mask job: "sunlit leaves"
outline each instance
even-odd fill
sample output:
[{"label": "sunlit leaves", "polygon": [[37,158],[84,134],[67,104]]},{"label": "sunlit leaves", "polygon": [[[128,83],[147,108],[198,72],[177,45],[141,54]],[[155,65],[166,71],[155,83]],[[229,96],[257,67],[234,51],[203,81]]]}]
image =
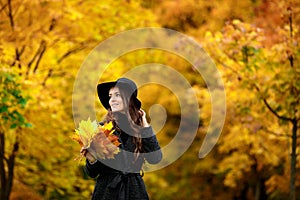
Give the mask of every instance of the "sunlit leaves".
[{"label": "sunlit leaves", "polygon": [[26,121],[23,115],[24,113],[23,109],[24,109],[27,102],[27,99],[24,97],[20,83],[20,81],[15,73],[11,70],[10,70],[2,64],[2,68],[0,70],[0,91],[1,89],[0,98],[0,119],[1,117],[0,129],[3,131],[8,131],[8,128],[14,128],[24,126],[31,126]]},{"label": "sunlit leaves", "polygon": [[121,143],[120,144],[119,139],[114,133],[113,124],[112,122],[106,123],[103,125],[98,125],[96,121],[91,121],[90,118],[87,120],[81,120],[77,129],[75,129],[75,133],[72,137],[73,140],[77,141],[80,145],[80,146],[87,150],[97,159],[113,159],[115,155],[119,153],[120,151],[118,147]]},{"label": "sunlit leaves", "polygon": [[[82,166],[73,161],[79,150],[77,144],[71,141],[69,137],[70,130],[74,130],[74,123],[72,117],[72,99],[73,81],[80,66],[88,52],[100,42],[117,33],[132,28],[156,25],[153,18],[153,14],[141,7],[137,2],[117,1],[108,0],[95,3],[93,0],[81,1],[22,1],[16,0],[11,2],[13,24],[10,23],[8,5],[1,3],[0,16],[0,62],[15,70],[21,81],[22,95],[30,97],[25,107],[16,111],[23,114],[34,127],[21,134],[27,136],[22,138],[16,162],[15,178],[20,180],[34,189],[47,199],[67,198],[74,199],[87,199],[92,189],[93,181],[83,179]],[[5,112],[10,110],[5,106],[1,107],[1,111]],[[22,119],[17,114],[12,112],[12,117]],[[24,100],[20,100],[18,105],[26,104]],[[86,95],[82,94],[83,101]]]},{"label": "sunlit leaves", "polygon": [[[115,80],[134,66],[152,62],[168,65],[179,71],[189,80],[196,93],[200,105],[201,125],[195,143],[180,159],[167,168],[155,173],[145,176],[146,183],[150,186],[149,192],[153,199],[183,199],[187,196],[191,199],[233,199],[233,195],[243,190],[243,183],[247,183],[249,188],[257,186],[251,177],[259,177],[265,180],[267,191],[271,198],[280,197],[279,193],[288,191],[289,163],[289,145],[290,127],[287,122],[277,120],[263,104],[262,100],[266,99],[270,106],[281,116],[300,117],[299,106],[300,83],[299,50],[299,1],[295,0],[292,8],[295,19],[291,39],[286,17],[289,13],[286,1],[238,1],[234,0],[218,1],[200,1],[196,0],[168,1],[153,0],[123,1],[106,0],[97,2],[92,0],[80,1],[27,1],[13,0],[12,3],[14,26],[9,22],[7,6],[1,4],[0,21],[0,62],[15,70],[14,75],[6,78],[16,80],[18,84],[1,84],[1,126],[10,129],[7,144],[14,141],[14,127],[21,124],[25,117],[34,127],[22,132],[22,141],[17,159],[16,178],[37,191],[46,199],[87,199],[93,189],[94,182],[86,178],[81,166],[74,162],[75,155],[79,153],[78,145],[70,140],[69,135],[74,128],[72,117],[72,98],[73,82],[79,67],[90,50],[100,42],[119,32],[138,27],[159,26],[174,28],[195,37],[211,55],[222,73],[227,93],[227,112],[226,123],[217,147],[210,157],[202,160],[197,160],[197,152],[210,121],[211,111],[210,97],[203,81],[190,65],[173,55],[153,50],[141,51],[126,55],[112,62],[100,81]],[[180,121],[179,117],[180,111],[176,97],[167,88],[144,86],[139,92],[139,97],[143,103],[143,108],[149,108],[154,102],[168,108],[168,120],[161,132],[157,135],[162,146],[167,145],[175,135]],[[98,116],[102,117],[106,112],[97,101],[96,105],[86,106],[87,114],[96,107]],[[289,62],[290,57],[294,57],[294,68]],[[158,76],[154,73],[145,75],[145,80],[151,76]],[[8,89],[9,85],[19,88],[15,91]],[[82,95],[80,100],[85,101],[87,96]],[[99,76],[95,70],[91,75]],[[15,79],[18,74],[21,81]],[[85,77],[88,83],[91,77]],[[188,94],[185,101],[189,101]],[[163,194],[160,189],[165,189]]]},{"label": "sunlit leaves", "polygon": [[[290,30],[285,27],[278,28],[277,34],[278,38],[274,43],[269,42],[267,32],[251,24],[244,23],[238,20],[233,20],[225,26],[222,32],[214,34],[209,33],[205,36],[213,43],[206,43],[208,49],[224,73],[224,77],[226,81],[228,108],[228,117],[223,139],[219,150],[227,156],[223,160],[219,166],[221,171],[226,172],[225,184],[232,187],[238,187],[237,182],[247,179],[247,174],[257,174],[267,180],[267,186],[271,188],[278,187],[271,184],[277,184],[273,181],[277,175],[279,166],[289,158],[288,149],[289,136],[291,135],[291,128],[284,119],[298,118],[296,113],[299,108],[299,91],[296,86],[295,82],[299,81],[298,63],[290,60],[299,54],[299,46],[295,44],[296,39],[290,37]],[[285,151],[273,147],[278,145],[284,146]],[[245,167],[241,165],[240,160],[244,160]],[[288,174],[288,166],[283,172]],[[267,191],[274,192],[274,188]]]},{"label": "sunlit leaves", "polygon": [[88,148],[90,147],[90,144],[92,139],[97,132],[98,130],[98,126],[96,121],[91,122],[91,120],[89,119],[87,120],[83,120],[79,123],[79,127],[76,129],[75,130],[76,136],[77,134],[80,138],[80,140],[83,145],[83,147]]}]

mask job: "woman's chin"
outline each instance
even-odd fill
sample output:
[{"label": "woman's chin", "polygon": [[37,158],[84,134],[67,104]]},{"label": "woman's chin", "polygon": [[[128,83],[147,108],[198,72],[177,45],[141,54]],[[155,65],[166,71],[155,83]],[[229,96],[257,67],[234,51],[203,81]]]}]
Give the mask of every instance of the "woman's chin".
[{"label": "woman's chin", "polygon": [[112,110],[113,113],[120,113],[124,114],[124,111],[122,110]]}]

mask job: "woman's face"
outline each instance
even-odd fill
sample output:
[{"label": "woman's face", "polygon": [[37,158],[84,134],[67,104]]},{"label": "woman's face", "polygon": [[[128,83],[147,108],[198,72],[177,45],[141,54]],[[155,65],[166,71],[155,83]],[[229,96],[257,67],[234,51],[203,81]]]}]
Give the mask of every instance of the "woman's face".
[{"label": "woman's face", "polygon": [[114,87],[109,90],[109,104],[111,108],[112,112],[124,112],[124,103],[118,87]]}]

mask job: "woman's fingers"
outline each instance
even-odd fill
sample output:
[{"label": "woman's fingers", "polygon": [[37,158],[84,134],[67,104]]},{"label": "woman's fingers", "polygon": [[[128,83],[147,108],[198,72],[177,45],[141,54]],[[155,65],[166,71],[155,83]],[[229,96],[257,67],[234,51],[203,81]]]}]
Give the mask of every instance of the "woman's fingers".
[{"label": "woman's fingers", "polygon": [[80,151],[81,155],[86,156],[87,152],[88,152],[87,149],[86,149],[82,147]]},{"label": "woman's fingers", "polygon": [[139,111],[141,117],[142,117],[146,114],[145,113],[141,108]]},{"label": "woman's fingers", "polygon": [[81,155],[87,158],[91,163],[94,162],[95,162],[96,158],[90,153],[89,152],[87,149],[88,148],[82,147],[80,151]]},{"label": "woman's fingers", "polygon": [[144,110],[140,109],[139,112],[141,113],[142,119],[142,126],[144,127],[148,127],[149,125],[147,121],[146,114],[146,112]]},{"label": "woman's fingers", "polygon": [[141,112],[142,117],[146,117],[146,114],[144,110],[140,109],[140,114]]}]

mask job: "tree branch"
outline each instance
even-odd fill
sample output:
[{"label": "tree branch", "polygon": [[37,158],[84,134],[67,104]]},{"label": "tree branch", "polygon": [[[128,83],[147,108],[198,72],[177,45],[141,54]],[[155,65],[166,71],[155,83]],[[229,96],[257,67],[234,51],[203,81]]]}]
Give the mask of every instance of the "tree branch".
[{"label": "tree branch", "polygon": [[49,69],[48,73],[44,79],[42,83],[42,86],[45,86],[46,85],[46,81],[51,77],[53,73],[53,69]]},{"label": "tree branch", "polygon": [[241,76],[240,75],[237,70],[236,70],[222,62],[217,58],[215,58],[216,61],[224,67],[228,69],[238,76],[238,80],[242,80]]},{"label": "tree branch", "polygon": [[285,121],[293,121],[293,119],[283,116],[279,115],[269,104],[266,99],[263,98],[263,101],[264,103],[271,112],[272,113],[278,118]]},{"label": "tree branch", "polygon": [[39,55],[35,66],[33,70],[33,73],[37,73],[36,72],[39,66],[39,64],[46,50],[46,44],[45,44],[42,49],[40,54]]},{"label": "tree branch", "polygon": [[289,138],[292,136],[290,135],[286,134],[288,135],[277,133],[276,132],[266,129],[265,129],[267,133],[268,133],[277,137],[284,137]]},{"label": "tree branch", "polygon": [[[293,120],[294,119],[283,116],[279,115],[270,105],[265,98],[262,98],[263,101],[266,106],[270,112],[278,118],[285,121],[290,121],[292,122]],[[259,92],[260,92],[260,88],[255,84],[254,85],[255,89]]]},{"label": "tree branch", "polygon": [[38,49],[35,54],[30,61],[27,66],[27,69],[26,76],[28,76],[31,68],[31,66],[39,55],[40,55],[42,51],[45,47],[46,45],[46,43],[43,39],[40,43],[40,45]]},{"label": "tree branch", "polygon": [[14,32],[14,21],[13,17],[12,10],[11,0],[8,0],[8,15],[11,27]]},{"label": "tree branch", "polygon": [[55,25],[56,25],[56,19],[54,18],[52,18],[49,28],[49,32],[53,30]]},{"label": "tree branch", "polygon": [[23,46],[20,51],[20,53],[19,51],[20,56],[24,53],[25,49],[26,46],[24,44]]},{"label": "tree branch", "polygon": [[4,4],[0,9],[0,13],[1,12],[6,8],[7,5],[8,7],[8,4]]},{"label": "tree branch", "polygon": [[58,59],[57,63],[59,64],[65,59],[69,56],[82,50],[86,48],[87,47],[82,46],[80,47],[76,47],[78,48],[71,49],[68,51],[62,56]]},{"label": "tree branch", "polygon": [[[80,46],[82,47],[76,47],[78,48],[71,49],[64,54],[62,54],[64,55],[60,57],[57,62],[58,65],[65,59],[71,55],[76,53],[86,48],[85,46]],[[49,69],[48,73],[47,74],[42,83],[43,87],[44,86],[46,85],[46,81],[53,75],[53,69]]]},{"label": "tree branch", "polygon": [[21,61],[20,59],[21,55],[21,51],[20,53],[17,47],[15,50],[17,64],[19,69],[23,68],[22,67],[21,64],[20,60]]},{"label": "tree branch", "polygon": [[[293,12],[292,7],[290,7],[288,8],[289,14],[289,28],[290,34],[291,44],[293,44]],[[293,52],[290,52],[290,55],[288,55],[288,59],[290,63],[290,65],[293,69],[294,67],[294,59]]]}]

